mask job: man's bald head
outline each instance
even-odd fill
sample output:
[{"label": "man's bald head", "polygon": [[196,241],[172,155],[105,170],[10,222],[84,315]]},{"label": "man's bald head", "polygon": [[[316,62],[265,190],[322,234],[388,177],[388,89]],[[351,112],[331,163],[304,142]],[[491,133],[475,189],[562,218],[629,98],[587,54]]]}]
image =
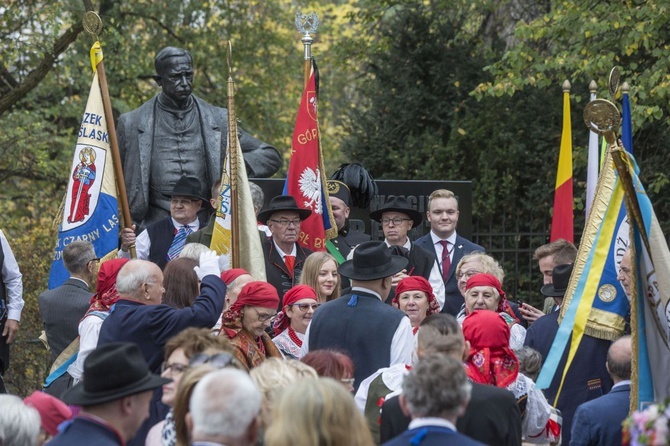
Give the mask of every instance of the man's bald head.
[{"label": "man's bald head", "polygon": [[606,365],[609,373],[615,383],[625,380],[629,380],[631,376],[632,348],[631,336],[623,336],[614,342],[610,347],[607,354],[607,360]]},{"label": "man's bald head", "polygon": [[155,263],[144,260],[135,259],[126,263],[118,273],[116,285],[118,293],[121,297],[128,298],[148,304],[160,304],[162,300],[162,296],[164,292],[163,284],[163,275],[161,270]]}]

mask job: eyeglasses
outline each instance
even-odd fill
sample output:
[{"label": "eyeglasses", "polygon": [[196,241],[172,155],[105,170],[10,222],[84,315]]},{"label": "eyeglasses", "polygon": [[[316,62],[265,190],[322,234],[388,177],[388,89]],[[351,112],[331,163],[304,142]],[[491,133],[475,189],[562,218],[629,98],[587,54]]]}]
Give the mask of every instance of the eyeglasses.
[{"label": "eyeglasses", "polygon": [[171,373],[182,373],[190,366],[188,365],[177,363],[173,363],[171,364],[166,361],[164,361],[161,365],[161,373],[163,373],[168,370],[171,370]]},{"label": "eyeglasses", "polygon": [[294,226],[299,226],[301,222],[301,220],[300,219],[296,219],[292,220],[284,219],[276,220],[270,219],[269,221],[276,223],[281,226],[283,227],[287,227],[291,224]]},{"label": "eyeglasses", "polygon": [[100,259],[98,258],[92,258],[94,259],[90,259],[87,263],[96,262],[94,263],[100,262]]},{"label": "eyeglasses", "polygon": [[475,270],[469,270],[465,272],[459,271],[456,275],[457,278],[460,279],[465,276],[468,279],[475,275],[480,273],[479,271]]},{"label": "eyeglasses", "polygon": [[256,313],[259,321],[262,322],[266,322],[276,316],[276,313],[271,314],[267,314],[261,313],[257,310],[254,307],[253,309]]},{"label": "eyeglasses", "polygon": [[355,382],[355,378],[346,378],[339,380],[344,384],[353,386],[354,382]]},{"label": "eyeglasses", "polygon": [[382,218],[381,221],[382,226],[388,226],[391,222],[396,226],[400,225],[405,221],[411,221],[411,219],[409,218],[405,218],[397,217],[395,218]]},{"label": "eyeglasses", "polygon": [[208,364],[216,368],[223,368],[232,364],[235,360],[234,356],[228,353],[219,353],[211,355],[204,353],[199,353],[192,356],[189,361],[189,366],[196,366],[204,364]]},{"label": "eyeglasses", "polygon": [[182,205],[186,206],[191,204],[195,201],[194,200],[188,199],[171,199],[170,203],[177,206]]},{"label": "eyeglasses", "polygon": [[299,304],[295,303],[297,304],[292,304],[290,305],[296,306],[301,310],[299,311],[305,312],[309,310],[309,308],[310,308],[315,311],[321,304],[317,303],[310,304],[304,303]]}]

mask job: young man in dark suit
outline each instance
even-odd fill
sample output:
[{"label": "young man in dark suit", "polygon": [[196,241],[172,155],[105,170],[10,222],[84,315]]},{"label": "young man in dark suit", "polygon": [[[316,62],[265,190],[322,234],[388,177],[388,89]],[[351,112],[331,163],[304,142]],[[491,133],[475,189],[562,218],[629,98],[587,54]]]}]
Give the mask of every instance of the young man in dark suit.
[{"label": "young man in dark suit", "polygon": [[455,275],[456,266],[463,256],[472,252],[479,251],[484,252],[484,248],[458,235],[456,231],[459,215],[458,202],[453,192],[445,189],[439,189],[432,192],[429,198],[426,215],[431,227],[430,232],[417,240],[414,243],[434,254],[438,263],[441,276],[444,282],[445,292],[444,299],[439,303],[443,313],[448,313],[456,316],[460,310],[464,300],[458,289],[458,281]]}]

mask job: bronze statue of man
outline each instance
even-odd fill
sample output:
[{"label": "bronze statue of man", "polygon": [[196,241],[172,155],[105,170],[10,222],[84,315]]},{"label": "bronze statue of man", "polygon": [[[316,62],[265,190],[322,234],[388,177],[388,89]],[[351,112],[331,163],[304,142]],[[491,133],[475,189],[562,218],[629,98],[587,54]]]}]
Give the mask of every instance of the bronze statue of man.
[{"label": "bronze statue of man", "polygon": [[[192,59],[188,51],[173,47],[165,47],[155,57],[156,82],[163,89],[160,93],[136,109],[120,116],[117,125],[117,133],[132,220],[143,227],[168,215],[170,210],[170,193],[181,176],[193,176],[200,180],[201,187],[200,196],[209,198],[211,185],[221,177],[222,167],[227,145],[228,119],[227,109],[211,105],[192,93],[193,74]],[[239,139],[249,177],[271,177],[281,166],[283,160],[276,149],[239,129]]]}]

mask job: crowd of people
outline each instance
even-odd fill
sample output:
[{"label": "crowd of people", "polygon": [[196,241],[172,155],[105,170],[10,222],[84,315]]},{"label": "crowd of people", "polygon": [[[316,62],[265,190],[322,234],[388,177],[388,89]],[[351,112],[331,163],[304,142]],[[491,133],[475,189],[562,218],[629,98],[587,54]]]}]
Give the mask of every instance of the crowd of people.
[{"label": "crowd of people", "polygon": [[[550,444],[615,444],[621,440],[621,422],[629,411],[631,349],[629,336],[612,342],[585,335],[559,393],[559,375],[548,389],[539,390],[534,381],[558,331],[558,317],[578,250],[564,239],[537,248],[536,255],[543,279],[544,310],[512,302],[503,289],[504,270],[484,249],[457,236],[458,201],[450,191],[438,190],[429,197],[427,217],[432,229],[422,244],[409,240],[408,231],[424,220],[402,197],[393,197],[370,217],[380,222],[386,239],[347,245],[348,230],[336,246],[347,246],[345,253],[310,252],[298,244],[301,221],[308,216],[290,196],[274,197],[259,220],[270,232],[260,231],[266,256],[266,268],[277,271],[260,282],[242,268],[221,271],[218,256],[204,245],[173,239],[163,269],[147,253],[145,259],[128,259],[125,253],[100,265],[90,242],[72,242],[66,247],[62,257],[71,276],[63,285],[40,295],[38,300],[53,364],[43,390],[24,399],[6,396],[7,407],[20,407],[24,414],[0,419],[0,438],[7,444],[117,444],[159,446],[199,444],[256,445],[487,444],[491,445]],[[186,179],[175,188],[171,207],[184,209],[191,200],[191,213],[185,219],[197,218],[198,197],[188,191]],[[339,183],[338,206],[348,211],[347,186]],[[3,237],[5,271],[11,272],[12,253]],[[138,241],[131,229],[123,233],[123,247]],[[152,226],[141,232],[151,241]],[[366,239],[363,233],[354,233],[356,240]],[[19,427],[5,428],[8,421]]]},{"label": "crowd of people", "polygon": [[[513,301],[503,289],[504,269],[484,248],[458,235],[459,201],[452,192],[441,188],[430,195],[425,216],[431,231],[414,241],[409,232],[424,223],[424,216],[402,196],[392,196],[368,216],[384,230],[382,242],[349,227],[351,192],[345,183],[331,179],[327,185],[337,233],[325,252],[313,252],[300,244],[301,223],[312,214],[289,195],[274,196],[265,208],[262,190],[252,182],[251,187],[265,262],[264,280],[240,268],[223,268],[218,255],[208,248],[215,222],[206,210],[215,207],[226,139],[227,112],[192,95],[192,57],[183,49],[167,47],[155,57],[156,79],[163,91],[141,107],[120,117],[118,136],[134,225],[121,230],[118,258],[100,262],[90,241],[74,241],[63,248],[62,260],[71,277],[63,284],[39,295],[39,307],[53,364],[42,389],[21,400],[17,395],[0,395],[0,445],[244,446],[495,445],[547,444],[562,445],[621,445],[621,425],[630,403],[631,339],[626,335],[613,342],[584,335],[565,377],[557,373],[548,389],[539,389],[534,382],[558,332],[560,311],[578,250],[564,239],[538,247],[534,254],[543,277],[544,309]],[[0,260],[3,284],[0,288],[0,378],[9,366],[9,345],[15,339],[23,305],[21,273],[5,235],[0,230]],[[249,176],[271,176],[282,164],[277,150],[239,129],[239,136]],[[630,254],[624,255],[618,275],[628,293],[630,285]],[[566,348],[557,368],[563,370],[569,352]]]}]

